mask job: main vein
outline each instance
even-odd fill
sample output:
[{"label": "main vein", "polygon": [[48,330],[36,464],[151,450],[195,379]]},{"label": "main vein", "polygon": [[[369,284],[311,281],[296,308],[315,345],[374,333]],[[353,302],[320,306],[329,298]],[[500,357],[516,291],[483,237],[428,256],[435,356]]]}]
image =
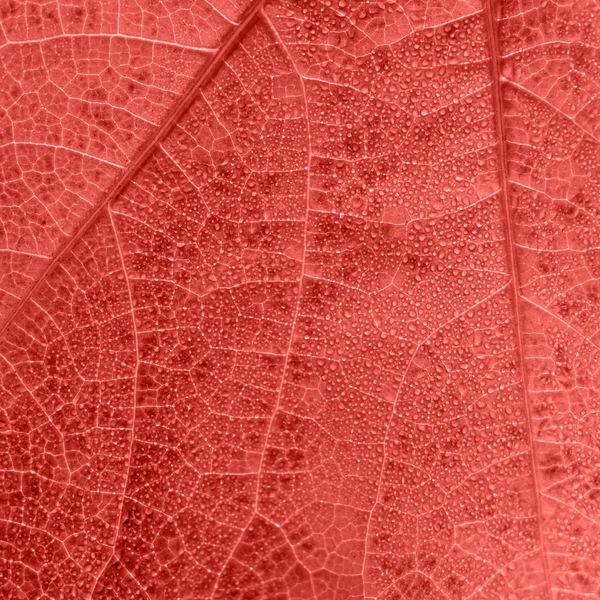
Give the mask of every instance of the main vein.
[{"label": "main vein", "polygon": [[530,456],[539,540],[539,545],[548,599],[552,597],[552,589],[546,553],[542,519],[542,501],[538,475],[539,467],[534,438],[533,417],[525,377],[525,359],[523,349],[523,334],[521,314],[521,297],[513,232],[512,209],[509,187],[508,169],[505,147],[505,134],[500,69],[501,54],[499,49],[498,24],[496,17],[496,2],[492,0],[485,0],[484,18],[490,57],[491,89],[495,118],[495,126],[498,139],[497,148],[499,182],[502,192],[502,200],[506,234],[507,250],[516,323],[517,353],[530,447]]}]

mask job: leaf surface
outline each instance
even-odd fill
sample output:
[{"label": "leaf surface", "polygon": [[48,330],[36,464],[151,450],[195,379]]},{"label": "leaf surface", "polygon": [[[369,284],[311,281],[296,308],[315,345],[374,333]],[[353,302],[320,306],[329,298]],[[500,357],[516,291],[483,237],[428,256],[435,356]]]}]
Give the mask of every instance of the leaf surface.
[{"label": "leaf surface", "polygon": [[600,10],[594,2],[385,2],[261,0],[245,4],[162,3],[10,4],[2,11],[3,59],[2,283],[0,366],[1,473],[0,520],[0,589],[6,598],[182,599],[279,598],[422,600],[571,600],[599,595],[598,346],[599,39]]}]

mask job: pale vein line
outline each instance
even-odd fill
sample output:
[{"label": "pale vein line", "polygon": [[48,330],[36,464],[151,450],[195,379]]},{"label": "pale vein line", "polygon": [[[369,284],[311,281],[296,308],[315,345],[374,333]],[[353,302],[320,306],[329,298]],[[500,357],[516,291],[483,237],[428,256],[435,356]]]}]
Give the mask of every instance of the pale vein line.
[{"label": "pale vein line", "polygon": [[[66,39],[73,39],[82,38],[87,40],[97,38],[107,38],[111,40],[119,39],[127,41],[130,40],[143,42],[154,45],[163,45],[180,49],[196,51],[206,53],[215,53],[218,49],[207,47],[198,47],[166,41],[149,39],[139,36],[127,35],[118,33],[112,34],[95,33],[93,34],[66,34],[51,36],[45,38],[41,38],[13,41],[7,40],[3,46],[20,46],[30,44],[42,44],[52,41]],[[231,24],[236,24],[228,20]]]},{"label": "pale vein line", "polygon": [[[109,206],[107,206],[107,212],[113,233],[121,264],[131,309],[131,317],[134,336],[134,343],[136,359],[134,376],[133,377],[133,397],[132,416],[131,439],[129,449],[128,461],[123,492],[118,513],[120,521],[115,535],[113,549],[112,553],[103,568],[100,570],[90,597],[93,597],[98,582],[105,571],[112,561],[116,560],[115,549],[121,534],[121,528],[123,521],[123,510],[125,503],[126,493],[131,474],[132,460],[135,438],[136,413],[137,409],[137,384],[140,361],[139,356],[138,335],[135,317],[134,304],[124,258],[117,229]],[[125,566],[120,560],[119,562],[125,569]]]},{"label": "pale vein line", "polygon": [[504,76],[499,76],[501,82],[512,86],[518,89],[527,95],[539,101],[570,122],[586,136],[595,141],[596,143],[600,144],[600,140],[592,133],[588,131],[581,125],[571,117],[565,113],[558,107],[553,104],[548,100],[540,96],[528,88],[521,85],[510,79],[505,78]]},{"label": "pale vein line", "polygon": [[[111,162],[111,161],[98,157],[76,149],[60,145],[55,145],[36,142],[16,141],[1,145],[0,144],[0,149],[8,147],[22,146],[31,147],[47,148],[55,151],[60,150],[73,153],[89,159],[115,167],[121,170],[125,167],[120,164]],[[129,112],[130,111],[125,111],[133,116],[142,120],[154,126],[156,125]]]}]

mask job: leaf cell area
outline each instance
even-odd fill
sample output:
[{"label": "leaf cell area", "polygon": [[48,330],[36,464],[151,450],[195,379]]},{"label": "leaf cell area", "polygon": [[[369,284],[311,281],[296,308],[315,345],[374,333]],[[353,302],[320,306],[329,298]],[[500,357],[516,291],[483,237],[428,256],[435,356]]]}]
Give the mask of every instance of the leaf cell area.
[{"label": "leaf cell area", "polygon": [[593,0],[7,0],[0,4],[0,598],[8,600],[579,600],[600,596],[600,5]]}]

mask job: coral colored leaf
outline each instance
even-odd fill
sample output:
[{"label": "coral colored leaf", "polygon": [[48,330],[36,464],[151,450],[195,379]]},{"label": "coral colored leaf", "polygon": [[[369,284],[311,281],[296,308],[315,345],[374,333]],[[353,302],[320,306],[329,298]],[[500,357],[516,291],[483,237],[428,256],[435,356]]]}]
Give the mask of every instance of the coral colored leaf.
[{"label": "coral colored leaf", "polygon": [[7,1],[0,9],[0,478],[0,597],[12,600],[567,600],[600,597],[600,204],[600,8],[595,1],[471,0],[202,0]]}]

